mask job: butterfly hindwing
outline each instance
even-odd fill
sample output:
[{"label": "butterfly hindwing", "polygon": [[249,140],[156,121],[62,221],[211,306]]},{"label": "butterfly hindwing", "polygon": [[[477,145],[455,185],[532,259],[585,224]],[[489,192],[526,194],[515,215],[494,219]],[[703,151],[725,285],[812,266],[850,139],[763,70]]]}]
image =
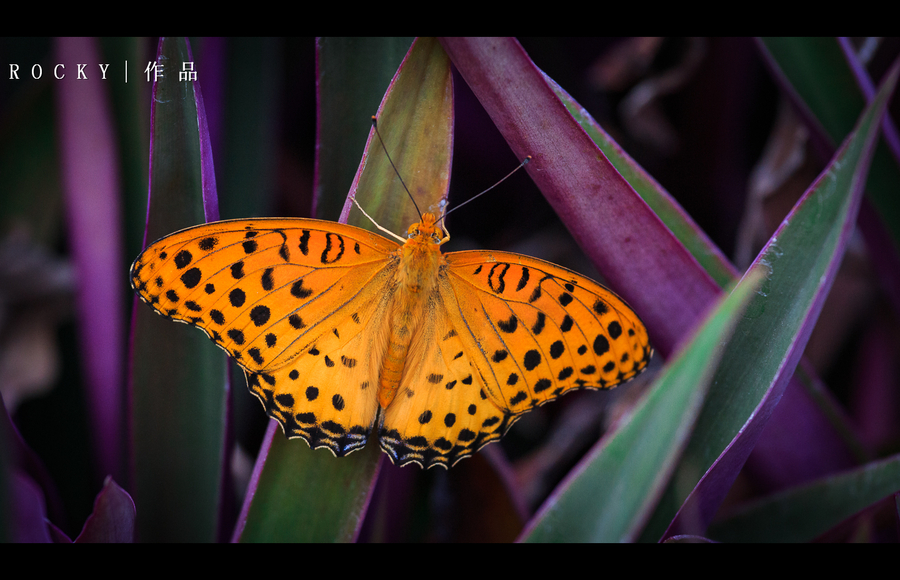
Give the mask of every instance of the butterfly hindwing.
[{"label": "butterfly hindwing", "polygon": [[[483,387],[485,382],[471,362],[470,353],[459,331],[449,323],[444,294],[437,290],[431,297],[418,340],[414,341],[408,354],[406,372],[396,396],[386,412],[380,435],[381,447],[396,464],[416,463],[424,467],[435,465],[450,467],[463,458],[469,456],[489,442],[501,438],[511,423],[509,413],[498,407],[486,394]],[[447,280],[443,275],[438,284],[446,286]]]}]

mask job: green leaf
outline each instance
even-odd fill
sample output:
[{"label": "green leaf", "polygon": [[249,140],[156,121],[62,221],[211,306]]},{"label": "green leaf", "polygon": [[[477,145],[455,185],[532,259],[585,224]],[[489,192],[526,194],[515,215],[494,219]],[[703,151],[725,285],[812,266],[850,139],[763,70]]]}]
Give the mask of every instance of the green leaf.
[{"label": "green leaf", "polygon": [[865,102],[843,56],[836,38],[832,37],[773,37],[761,39],[790,84],[829,137],[833,146],[841,142],[852,129],[858,116],[865,106]]},{"label": "green leaf", "polygon": [[351,37],[324,37],[317,40],[318,67],[317,90],[318,104],[317,180],[315,186],[315,218],[337,220],[358,167],[362,151],[366,143],[370,127],[370,117],[375,114],[385,90],[411,46],[413,38]]},{"label": "green leaf", "polygon": [[[128,268],[131,259],[143,249],[145,224],[147,217],[148,177],[147,149],[149,141],[150,109],[150,84],[145,82],[110,82],[109,86],[111,101],[118,137],[121,185],[125,242],[124,249],[129,262],[123,266]],[[150,44],[146,38],[106,37],[99,40],[105,62],[146,63],[153,58],[149,51]]]},{"label": "green leaf", "polygon": [[240,536],[241,542],[349,542],[355,540],[377,475],[381,452],[375,440],[361,450],[338,459],[326,450],[311,451],[303,440],[287,440],[279,428],[275,428],[266,462],[250,509]]},{"label": "green leaf", "polygon": [[[762,38],[762,42],[775,65],[776,72],[795,93],[801,106],[805,106],[808,120],[819,124],[821,132],[833,147],[845,139],[865,105],[865,100],[837,40],[832,37],[788,37],[784,38]],[[900,255],[900,196],[895,195],[900,184],[900,168],[882,140],[874,154],[865,194],[880,217],[881,223],[889,233],[893,246],[893,255]]]},{"label": "green leaf", "polygon": [[[798,362],[832,283],[856,220],[863,187],[882,116],[896,79],[895,68],[879,94],[829,165],[793,208],[755,261],[769,270],[765,283],[748,308],[746,316],[728,345],[678,472],[666,493],[643,536],[644,540],[655,541],[666,535],[704,532],[769,418]],[[678,512],[680,520],[672,522]]]},{"label": "green leaf", "polygon": [[671,360],[635,409],[630,420],[616,432],[604,438],[580,466],[576,468],[536,517],[532,526],[523,536],[527,541],[548,542],[594,541],[599,542],[631,541],[639,531],[666,485],[690,433],[725,343],[740,319],[751,297],[757,290],[763,278],[763,270],[752,270],[732,293],[723,297],[687,345]]},{"label": "green leaf", "polygon": [[900,492],[900,456],[896,455],[887,459],[870,463],[852,471],[820,479],[812,483],[787,490],[745,506],[728,517],[710,527],[708,536],[719,541],[742,542],[806,542],[814,539],[850,516],[888,496]]},{"label": "green leaf", "polygon": [[[271,113],[278,109],[279,69],[281,62],[279,51],[281,41],[274,38],[241,37],[227,39],[227,50],[221,49],[228,63],[228,71],[224,80],[223,149],[219,165],[219,196],[222,219],[241,218],[267,215],[271,213],[277,167],[277,117]],[[206,44],[217,42],[206,38]]]},{"label": "green leaf", "polygon": [[[371,217],[384,228],[403,235],[411,224],[419,222],[419,212],[441,213],[441,202],[448,194],[452,155],[453,93],[450,60],[435,38],[417,39],[393,80],[378,112],[378,129],[384,142],[384,147],[372,130],[350,192]],[[373,224],[347,201],[343,207],[342,218],[349,211],[348,223],[374,231]],[[385,154],[385,148],[390,156],[390,162]]]},{"label": "green leaf", "polygon": [[[134,475],[134,496],[137,507],[137,537],[142,541],[212,541],[216,539],[223,470],[225,417],[227,390],[225,355],[202,333],[185,325],[173,324],[139,302],[133,321],[133,362],[131,372]],[[168,38],[160,41],[159,62],[164,63],[164,77],[155,87],[152,120],[150,196],[146,238],[149,242],[185,227],[207,221],[204,211],[200,137],[193,82],[178,82],[176,63],[191,61],[185,39]]]},{"label": "green leaf", "polygon": [[[270,426],[256,470],[260,473],[257,486],[249,491],[243,521],[239,521],[236,536],[243,542],[272,541],[351,541],[355,539],[364,516],[382,455],[376,437],[372,437],[364,450],[337,459],[325,450],[312,451],[303,441],[286,441],[280,430]],[[447,195],[452,137],[452,89],[449,60],[435,40],[421,39],[415,42],[385,95],[380,110],[379,127],[396,166],[423,210]],[[382,225],[394,230],[405,219],[418,219],[412,203],[386,158],[377,137],[372,132],[353,186],[360,204]],[[373,229],[373,225],[354,207],[351,213],[353,224]],[[369,125],[373,111],[359,122]],[[403,232],[411,224],[405,223],[399,231]],[[320,99],[327,100],[329,95],[320,94]],[[347,91],[346,86],[334,90]]]}]

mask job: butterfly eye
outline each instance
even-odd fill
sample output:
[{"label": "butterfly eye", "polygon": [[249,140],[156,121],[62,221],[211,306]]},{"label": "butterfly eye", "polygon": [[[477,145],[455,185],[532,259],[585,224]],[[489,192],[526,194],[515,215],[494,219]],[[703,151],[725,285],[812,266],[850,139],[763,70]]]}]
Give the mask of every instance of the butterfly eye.
[{"label": "butterfly eye", "polygon": [[437,233],[433,233],[435,234],[432,234],[432,239],[435,244],[440,244],[441,242],[441,238]]},{"label": "butterfly eye", "polygon": [[408,238],[410,239],[414,238],[419,235],[417,234],[419,233],[417,229],[411,229],[408,233]]}]

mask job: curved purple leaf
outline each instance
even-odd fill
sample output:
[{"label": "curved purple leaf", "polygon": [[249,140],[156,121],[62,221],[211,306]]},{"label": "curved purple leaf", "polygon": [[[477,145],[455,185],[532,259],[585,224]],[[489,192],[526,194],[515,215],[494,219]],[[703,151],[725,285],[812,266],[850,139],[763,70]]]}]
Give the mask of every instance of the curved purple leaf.
[{"label": "curved purple leaf", "polygon": [[503,38],[446,38],[441,41],[455,65],[519,158],[531,155],[533,159],[526,169],[587,256],[591,259],[615,291],[626,299],[647,325],[653,345],[666,356],[720,294],[720,288],[616,170],[582,128],[576,124],[541,72],[515,40]]},{"label": "curved purple leaf", "polygon": [[[587,142],[580,129],[560,128],[564,124],[573,124],[549,95],[534,66],[515,41],[508,39],[444,39],[444,44],[458,68],[518,155],[533,154],[537,146],[548,146],[552,162],[543,165],[529,164],[529,171],[582,247],[609,280],[613,288],[628,299],[647,324],[655,344],[664,355],[680,337],[686,334],[718,290],[694,260],[686,258],[668,231],[650,219],[643,220],[634,213],[649,212],[646,207],[628,200],[629,187],[605,161],[593,144]],[[637,239],[643,244],[644,253],[629,244]],[[798,381],[791,381],[793,391],[802,389]],[[634,268],[640,275],[628,276],[628,268]],[[727,491],[733,478],[729,478],[722,488]],[[622,230],[632,231],[634,235],[622,237]],[[589,183],[592,178],[603,186],[594,187]],[[733,466],[736,475],[742,460]],[[664,262],[658,264],[648,252]]]},{"label": "curved purple leaf", "polygon": [[95,501],[93,512],[87,519],[81,533],[75,541],[77,543],[129,543],[134,541],[135,506],[131,496],[114,481],[111,477],[107,477],[102,488]]},{"label": "curved purple leaf", "polygon": [[119,184],[118,150],[109,108],[106,81],[89,72],[86,78],[78,79],[76,64],[102,62],[94,38],[60,38],[56,46],[57,62],[68,65],[56,91],[60,134],[60,149],[69,239],[78,273],[76,305],[80,348],[83,352],[85,380],[95,456],[101,476],[108,474],[125,475],[119,459],[123,456],[122,435],[125,326],[124,315],[126,302],[122,284],[122,226]]}]

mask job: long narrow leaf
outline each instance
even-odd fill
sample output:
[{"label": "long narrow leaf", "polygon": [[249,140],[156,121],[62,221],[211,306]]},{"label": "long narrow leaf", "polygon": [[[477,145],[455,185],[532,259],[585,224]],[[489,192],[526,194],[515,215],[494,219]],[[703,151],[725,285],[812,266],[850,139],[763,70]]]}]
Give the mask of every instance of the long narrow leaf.
[{"label": "long narrow leaf", "polygon": [[523,536],[528,541],[631,541],[637,535],[664,489],[691,431],[723,349],[753,294],[758,290],[763,278],[763,270],[755,269],[731,293],[723,297],[694,336],[668,364],[638,405],[626,426],[604,438],[548,500]]},{"label": "long narrow leaf", "polygon": [[359,164],[360,152],[365,146],[370,129],[369,118],[375,113],[384,94],[384,89],[391,81],[410,48],[413,38],[353,37],[325,37],[317,39],[317,129],[316,170],[313,214],[316,218],[337,220]]},{"label": "long narrow leaf", "polygon": [[[704,532],[765,426],[799,360],[831,285],[855,223],[869,164],[887,102],[893,90],[899,69],[895,67],[884,83],[876,101],[869,107],[834,159],[796,205],[754,262],[769,269],[767,280],[748,308],[746,320],[739,327],[724,356],[694,436],[685,453],[684,467],[674,479],[679,482],[691,482],[698,472],[703,474],[663,536]],[[655,534],[658,526],[670,516],[672,506],[681,504],[680,491],[670,488],[667,501],[657,512],[647,533]],[[723,425],[733,430],[733,440],[712,439],[711,433],[720,433]]]},{"label": "long narrow leaf", "polygon": [[[338,460],[325,450],[313,451],[301,440],[286,441],[278,427],[269,426],[235,535],[241,541],[351,541],[356,538],[369,501],[382,457],[376,441],[371,440],[364,450]],[[446,196],[449,172],[452,119],[452,90],[449,61],[438,44],[432,40],[417,40],[385,94],[380,110],[380,128],[396,165],[417,201],[426,208]],[[387,228],[415,211],[411,201],[390,166],[376,137],[371,134],[351,190],[371,215],[380,216],[379,223]],[[355,225],[375,228],[357,209],[353,208]],[[344,219],[351,208],[345,203]],[[403,151],[419,151],[419,155],[407,154]],[[369,124],[372,112],[362,122]]]},{"label": "long narrow leaf", "polygon": [[380,226],[396,233],[404,233],[411,224],[419,221],[421,212],[431,211],[440,214],[440,205],[448,193],[453,142],[453,93],[449,59],[440,44],[433,38],[417,39],[393,80],[377,113],[379,130],[384,146],[371,130],[360,165],[341,214],[341,221],[376,231],[375,226],[354,207],[349,197],[354,196],[366,211]]},{"label": "long narrow leaf", "polygon": [[[851,430],[839,413],[835,413],[818,386],[820,382],[808,371],[794,377],[786,390],[784,403],[791,408],[789,417],[777,411],[772,418],[772,426],[767,429],[760,441],[766,445],[761,452],[755,452],[751,459],[758,472],[764,471],[769,481],[774,481],[773,473],[779,482],[802,480],[853,465],[853,450],[859,446],[852,436],[847,437]],[[703,268],[722,288],[738,277],[738,272],[677,202],[623,150],[619,147],[578,103],[551,79],[544,75],[546,81],[566,107],[574,120],[582,127],[619,172],[660,218]],[[800,455],[791,452],[795,447],[772,445],[768,433],[787,430],[811,442]],[[668,302],[668,297],[663,293],[656,293],[661,304]],[[654,292],[649,286],[645,291]]]},{"label": "long narrow leaf", "polygon": [[[131,379],[132,399],[132,439],[134,463],[134,497],[138,507],[137,534],[141,541],[212,541],[216,539],[223,470],[225,415],[227,396],[226,362],[223,353],[200,332],[187,326],[172,324],[139,302],[134,309]],[[151,125],[150,186],[146,241],[151,242],[178,229],[218,218],[208,136],[197,82],[178,82],[178,71],[193,58],[184,39],[161,39],[156,62],[164,68],[154,87]]]},{"label": "long narrow leaf", "polygon": [[814,539],[850,516],[886,497],[900,491],[900,455],[874,462],[848,472],[824,478],[803,486],[787,490],[744,507],[729,517],[710,527],[709,536],[715,540],[737,542],[806,542]]},{"label": "long narrow leaf", "polygon": [[513,38],[445,38],[442,42],[453,62],[518,157],[533,156],[526,169],[582,249],[617,293],[624,297],[647,325],[652,343],[666,357],[722,291],[718,286],[608,160],[570,114],[542,73]]},{"label": "long narrow leaf", "polygon": [[[812,130],[810,135],[827,156],[844,140],[866,103],[864,96],[865,86],[860,86],[837,39],[817,37],[761,38],[762,52],[775,76],[792,97],[793,102]],[[882,141],[875,151],[866,190],[866,199],[860,212],[859,224],[873,258],[873,264],[896,311],[900,311],[900,202],[896,193],[900,180],[896,146],[891,153]],[[863,72],[857,69],[857,76]]]},{"label": "long narrow leaf", "polygon": [[[507,39],[444,39],[444,44],[459,69],[514,150],[531,154],[548,152],[548,163],[541,167],[529,163],[529,171],[580,244],[617,291],[623,294],[647,322],[654,343],[664,356],[702,312],[717,290],[705,272],[691,259],[679,261],[683,250],[668,231],[657,230],[652,219],[642,214],[650,211],[644,204],[634,202],[635,196],[579,128],[571,129],[572,117],[560,113],[560,102],[548,95],[551,89],[515,41]],[[729,442],[736,432],[730,427],[713,424],[708,435],[717,441]],[[665,256],[667,261],[658,264],[654,259]]]},{"label": "long narrow leaf", "polygon": [[[56,92],[60,126],[60,149],[70,242],[79,275],[76,300],[80,341],[85,367],[84,371],[94,450],[101,478],[109,474],[124,478],[122,435],[123,431],[124,351],[126,299],[122,282],[122,222],[117,151],[105,82],[95,75],[79,80],[73,70],[62,79]],[[99,52],[95,40],[88,38],[64,38],[57,41],[58,61],[65,63],[99,62]]]},{"label": "long narrow leaf", "polygon": [[550,78],[544,75],[545,79],[568,110],[572,117],[585,131],[614,167],[671,231],[713,279],[723,288],[732,283],[740,274],[703,231],[666,190],[611,138],[586,110],[573,99],[566,91]]}]

